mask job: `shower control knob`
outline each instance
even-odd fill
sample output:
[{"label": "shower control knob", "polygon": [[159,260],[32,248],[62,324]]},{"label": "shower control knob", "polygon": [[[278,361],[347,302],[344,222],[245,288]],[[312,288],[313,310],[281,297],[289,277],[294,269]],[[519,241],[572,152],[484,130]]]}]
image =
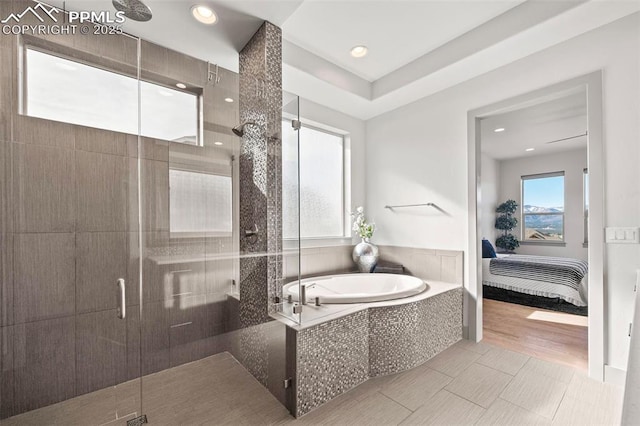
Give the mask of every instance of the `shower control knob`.
[{"label": "shower control knob", "polygon": [[254,228],[249,230],[246,230],[244,231],[245,237],[252,237],[257,235],[259,231],[257,225],[254,225]]}]

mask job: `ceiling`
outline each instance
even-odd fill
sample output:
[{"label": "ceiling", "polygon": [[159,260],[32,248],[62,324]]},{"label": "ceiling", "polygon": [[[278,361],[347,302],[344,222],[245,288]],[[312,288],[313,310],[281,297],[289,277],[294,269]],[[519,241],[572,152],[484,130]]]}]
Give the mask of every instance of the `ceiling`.
[{"label": "ceiling", "polygon": [[[417,1],[398,0],[394,1],[345,1],[341,2],[319,1],[305,1],[295,10],[282,27],[284,37],[295,44],[345,69],[370,82],[378,79],[516,6],[525,0],[495,1],[464,0],[460,1]],[[352,58],[349,50],[356,45],[367,45],[370,54],[363,58]]]},{"label": "ceiling", "polygon": [[[559,43],[640,10],[640,2],[607,0],[455,0],[216,0],[143,0],[153,9],[153,19],[146,23],[127,21],[123,27],[126,32],[238,72],[238,53],[266,19],[283,29],[283,86],[285,90],[358,118],[367,119],[394,109]],[[51,4],[73,10],[114,10],[110,0],[47,0]],[[216,25],[206,26],[195,21],[189,12],[193,4],[205,4],[213,7],[220,19]],[[356,44],[368,45],[369,55],[360,59],[351,58],[348,51]]]},{"label": "ceiling", "polygon": [[[504,113],[492,115],[481,120],[481,151],[490,157],[501,160],[548,154],[587,148],[587,107],[586,92],[584,88],[550,100],[544,99],[521,108]],[[501,128],[505,130],[500,132],[494,131]],[[533,147],[534,151],[525,151]]]},{"label": "ceiling", "polygon": [[[302,2],[302,0],[269,1],[265,0],[142,0],[152,9],[153,17],[149,22],[139,22],[127,20],[123,26],[123,30],[128,33],[158,44],[219,65],[233,71],[238,72],[238,53],[251,38],[266,19],[280,27]],[[41,0],[57,7],[65,6],[67,10],[108,11],[116,12],[110,0]],[[194,4],[211,6],[215,11],[219,19],[215,25],[208,26],[196,22],[191,14],[191,8]]]}]

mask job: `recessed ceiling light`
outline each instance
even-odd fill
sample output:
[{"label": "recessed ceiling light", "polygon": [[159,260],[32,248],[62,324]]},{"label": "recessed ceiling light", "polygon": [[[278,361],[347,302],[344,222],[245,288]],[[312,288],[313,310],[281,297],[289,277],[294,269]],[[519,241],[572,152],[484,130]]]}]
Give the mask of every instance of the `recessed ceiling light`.
[{"label": "recessed ceiling light", "polygon": [[186,84],[182,83],[177,83],[176,86],[181,89],[185,89],[187,88]]},{"label": "recessed ceiling light", "polygon": [[497,128],[493,130],[497,133],[505,131],[505,128]]},{"label": "recessed ceiling light", "polygon": [[225,102],[230,103],[234,102],[234,99],[233,99],[229,97],[228,97],[224,99]]},{"label": "recessed ceiling light", "polygon": [[535,150],[535,148],[528,148],[524,151],[530,152]]},{"label": "recessed ceiling light", "polygon": [[223,142],[216,141],[215,143],[214,141],[214,145],[220,146],[223,145]]},{"label": "recessed ceiling light", "polygon": [[210,7],[202,5],[194,5],[191,9],[192,14],[196,20],[202,23],[209,25],[215,24],[218,20],[217,16],[214,11]]},{"label": "recessed ceiling light", "polygon": [[368,52],[368,48],[363,45],[359,45],[354,47],[351,49],[351,56],[358,58],[364,57]]}]

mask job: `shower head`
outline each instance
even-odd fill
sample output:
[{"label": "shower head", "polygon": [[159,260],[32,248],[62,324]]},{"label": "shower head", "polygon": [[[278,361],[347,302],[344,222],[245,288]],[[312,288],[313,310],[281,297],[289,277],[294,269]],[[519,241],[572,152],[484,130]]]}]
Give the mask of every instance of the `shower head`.
[{"label": "shower head", "polygon": [[250,125],[255,125],[257,124],[253,121],[245,121],[244,123],[240,124],[232,129],[233,133],[239,137],[243,137],[244,136],[245,126]]},{"label": "shower head", "polygon": [[119,11],[124,12],[124,15],[128,18],[136,21],[145,22],[149,21],[152,17],[152,13],[151,9],[147,6],[140,0],[112,0],[113,6]]}]

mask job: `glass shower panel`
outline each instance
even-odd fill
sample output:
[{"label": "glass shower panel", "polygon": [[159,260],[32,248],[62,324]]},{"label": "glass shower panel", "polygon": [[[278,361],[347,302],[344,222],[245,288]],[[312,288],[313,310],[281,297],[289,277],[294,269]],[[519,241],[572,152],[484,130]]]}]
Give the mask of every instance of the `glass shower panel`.
[{"label": "glass shower panel", "polygon": [[[284,214],[280,198],[284,190],[297,191],[297,178],[286,188],[282,187],[280,118],[267,126],[268,113],[258,112],[242,127],[240,109],[253,105],[261,112],[266,103],[256,89],[242,97],[239,74],[189,56],[143,40],[140,51],[142,84],[162,85],[168,92],[163,94],[165,133],[173,137],[140,137],[141,161],[140,175],[141,195],[142,293],[141,326],[142,409],[145,414],[175,424],[194,422],[194,403],[203,409],[199,422],[229,413],[228,406],[243,398],[231,391],[236,377],[253,377],[284,402],[282,382],[286,377],[285,327],[278,309],[282,308],[283,263],[292,279],[298,280],[297,258],[299,251],[296,234],[283,254],[282,220],[293,220],[287,214],[298,215],[295,206]],[[141,92],[141,129],[161,112],[149,112],[158,105],[147,98],[155,93]],[[197,100],[197,110],[187,109],[183,101],[192,97]],[[298,316],[290,309],[288,324],[298,324]],[[174,109],[182,111],[180,116],[165,112]],[[291,167],[298,167],[295,153]],[[187,128],[183,124],[195,122],[195,127]]]},{"label": "glass shower panel", "polygon": [[[164,107],[158,110],[154,91],[141,93],[141,129],[150,121],[164,122],[165,137],[141,137],[142,264],[142,336],[143,410],[153,418],[176,424],[185,421],[181,414],[201,398],[212,401],[214,392],[220,370],[209,367],[224,365],[230,361],[230,335],[240,327],[239,230],[239,169],[240,139],[230,131],[238,122],[238,74],[211,65],[206,62],[151,43],[141,42],[141,80],[161,86]],[[167,392],[168,388],[190,390],[183,392]]]},{"label": "glass shower panel", "polygon": [[282,119],[282,223],[283,245],[283,291],[282,298],[277,309],[282,315],[299,324],[301,319],[300,302],[300,268],[301,260],[300,237],[300,172],[299,168],[300,154],[299,97],[285,92],[283,96]]},{"label": "glass shower panel", "polygon": [[[0,423],[42,424],[123,423],[140,415],[139,258],[138,183],[138,40],[125,35],[86,36],[82,35],[37,36],[0,35],[0,275],[2,279],[0,290]],[[1,2],[0,15],[18,14],[38,4],[28,1]],[[21,24],[42,24],[28,13]],[[104,98],[111,93],[117,100]]]}]

